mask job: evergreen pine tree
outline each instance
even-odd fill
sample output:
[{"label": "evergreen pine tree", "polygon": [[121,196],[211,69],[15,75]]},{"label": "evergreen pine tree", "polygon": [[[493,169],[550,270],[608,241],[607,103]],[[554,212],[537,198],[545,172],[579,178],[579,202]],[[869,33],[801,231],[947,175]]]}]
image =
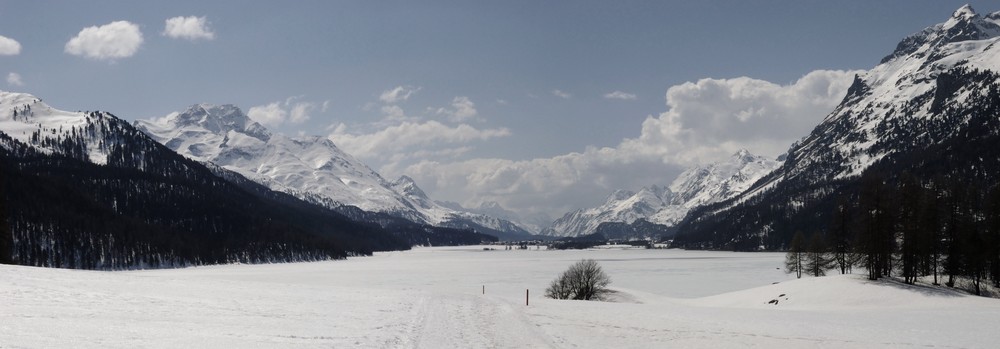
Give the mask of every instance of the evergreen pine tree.
[{"label": "evergreen pine tree", "polygon": [[919,256],[923,254],[922,240],[920,236],[922,231],[919,216],[922,203],[922,188],[916,178],[908,173],[901,175],[899,209],[897,213],[901,235],[900,257],[902,264],[902,275],[904,279],[904,283],[913,284],[919,275],[919,270],[918,266]]},{"label": "evergreen pine tree", "polygon": [[7,208],[7,199],[5,188],[8,182],[3,171],[3,164],[0,164],[0,264],[15,264],[12,257],[13,249],[13,236],[7,218],[8,211]]},{"label": "evergreen pine tree", "polygon": [[862,221],[861,228],[857,238],[857,246],[869,275],[869,280],[876,280],[884,276],[889,276],[891,269],[891,259],[895,242],[890,214],[891,208],[889,204],[888,193],[885,187],[882,177],[877,174],[867,174],[861,178],[861,190],[859,204],[860,217]]},{"label": "evergreen pine tree", "polygon": [[986,214],[986,233],[987,256],[989,267],[989,276],[992,281],[994,287],[1000,287],[1000,185],[996,185],[989,193],[987,197],[987,202],[985,206]]},{"label": "evergreen pine tree", "polygon": [[968,227],[966,223],[966,211],[965,209],[966,199],[964,191],[960,188],[959,184],[953,181],[948,186],[948,197],[946,205],[946,225],[944,237],[947,248],[944,265],[945,271],[949,276],[945,286],[954,287],[955,281],[955,277],[961,275],[964,268],[963,264],[965,249],[962,237]]},{"label": "evergreen pine tree", "polygon": [[833,259],[842,274],[850,273],[853,263],[851,245],[852,235],[850,231],[852,225],[851,220],[850,206],[846,196],[841,196],[838,200],[833,213],[833,220],[831,226],[831,242],[833,253]]}]

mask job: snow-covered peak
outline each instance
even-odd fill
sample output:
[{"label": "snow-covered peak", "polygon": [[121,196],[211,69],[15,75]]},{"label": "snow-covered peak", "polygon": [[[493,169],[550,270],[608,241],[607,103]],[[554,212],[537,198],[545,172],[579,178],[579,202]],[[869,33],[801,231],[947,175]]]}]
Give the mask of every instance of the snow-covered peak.
[{"label": "snow-covered peak", "polygon": [[[41,101],[40,99],[30,94],[26,93],[7,91],[0,90],[0,108],[4,111],[10,110],[11,107],[19,105],[30,104]],[[7,113],[3,113],[0,117],[10,116]]]},{"label": "snow-covered peak", "polygon": [[670,184],[669,189],[687,201],[692,202],[695,206],[717,201],[721,198],[727,198],[744,190],[763,175],[780,166],[780,162],[761,156],[754,155],[745,149],[741,149],[727,159],[723,161],[703,166],[692,167],[681,174]]},{"label": "snow-covered peak", "polygon": [[478,209],[481,210],[507,210],[501,206],[502,205],[495,201],[486,201],[481,203]]},{"label": "snow-covered peak", "polygon": [[1000,36],[1000,25],[998,25],[998,13],[991,14],[985,18],[978,15],[969,5],[965,5],[954,12],[945,22],[928,27],[903,39],[897,46],[893,53],[885,57],[880,63],[884,64],[894,60],[906,60],[911,61],[915,59],[923,62],[941,58],[937,51],[947,45],[971,41],[986,40]]},{"label": "snow-covered peak", "polygon": [[429,200],[429,198],[423,190],[417,186],[416,182],[411,178],[405,175],[403,175],[398,179],[390,184],[396,191],[406,195],[425,200]]},{"label": "snow-covered peak", "polygon": [[554,222],[545,233],[558,236],[575,236],[593,233],[601,223],[610,222],[632,223],[640,218],[655,223],[671,226],[679,222],[689,210],[697,206],[709,204],[728,199],[743,192],[759,179],[780,166],[780,162],[752,154],[747,149],[741,149],[725,160],[704,166],[692,167],[681,174],[668,186],[654,185],[642,188],[636,192],[625,190],[615,190],[601,206],[570,212]]},{"label": "snow-covered peak", "polygon": [[[846,98],[802,144],[792,147],[797,161],[789,170],[788,176],[799,176],[817,159],[836,159],[837,168],[825,168],[824,172],[836,178],[847,178],[859,175],[868,167],[894,150],[872,148],[886,143],[886,127],[896,127],[905,120],[925,115],[931,99],[921,97],[932,96],[938,85],[938,77],[956,67],[1000,71],[1000,27],[997,12],[984,18],[980,16],[969,6],[962,6],[943,22],[926,28],[903,39],[893,52],[872,69],[858,77],[849,90]],[[925,106],[918,108],[916,102]]]},{"label": "snow-covered peak", "polygon": [[28,93],[14,92],[0,90],[0,121],[10,121],[14,119],[15,115],[22,116],[22,119],[27,116],[32,116],[36,118],[45,118],[54,114],[73,114],[83,118],[83,113],[75,112],[67,112],[56,110],[47,105],[39,98]]},{"label": "snow-covered peak", "polygon": [[[941,161],[930,154],[944,156],[941,149],[974,149],[964,143],[975,139],[972,144],[986,144],[996,134],[991,130],[995,117],[997,74],[1000,70],[1000,11],[981,18],[970,6],[963,6],[939,23],[928,27],[901,40],[894,51],[869,71],[856,77],[846,96],[810,134],[790,148],[784,165],[732,200],[704,211],[681,227],[690,236],[729,232],[746,242],[756,241],[744,238],[753,234],[765,241],[764,237],[781,227],[810,222],[829,213],[823,204],[858,182],[861,175],[878,165],[879,175],[892,177],[902,171],[918,172],[927,175],[962,172],[961,178],[978,178],[987,165],[981,157],[978,162],[947,158],[953,165],[969,161],[970,171],[950,171],[940,168]],[[712,240],[722,241],[718,236],[713,235]],[[782,239],[767,239],[774,243]]]},{"label": "snow-covered peak", "polygon": [[753,156],[753,154],[751,154],[749,150],[743,149],[741,149],[735,152],[732,157],[743,160]]},{"label": "snow-covered peak", "polygon": [[204,162],[209,162],[242,175],[276,190],[290,193],[304,199],[331,206],[351,205],[367,211],[387,213],[422,223],[437,225],[459,220],[472,221],[484,227],[505,231],[516,227],[509,222],[446,207],[431,200],[410,177],[404,176],[393,182],[387,181],[363,162],[338,148],[333,141],[325,137],[313,136],[290,137],[283,134],[272,134],[263,126],[251,120],[235,105],[196,104],[181,112],[157,119],[136,121],[136,127],[168,147],[187,157]]},{"label": "snow-covered peak", "polygon": [[998,35],[996,24],[979,16],[971,6],[966,4],[954,12],[950,18],[939,27],[946,35],[948,42],[953,42],[969,40],[979,40],[993,37]]},{"label": "snow-covered peak", "polygon": [[965,4],[955,11],[952,15],[952,19],[964,20],[968,20],[979,15],[974,10],[970,4]]},{"label": "snow-covered peak", "polygon": [[168,147],[187,157],[204,162],[210,162],[264,184],[276,190],[288,192],[307,199],[321,198],[321,202],[356,206],[368,211],[391,212],[413,211],[404,198],[387,186],[390,184],[360,161],[339,149],[328,138],[315,136],[291,137],[280,134],[272,134],[260,124],[252,121],[235,105],[196,104],[179,113],[174,113],[162,118],[135,121],[136,127]]},{"label": "snow-covered peak", "polygon": [[622,189],[618,189],[611,193],[605,201],[607,203],[611,203],[619,201],[624,200],[635,195],[636,193],[632,191]]},{"label": "snow-covered peak", "polygon": [[985,20],[992,22],[992,23],[1000,25],[1000,11],[999,11],[991,13],[986,16],[985,15]]},{"label": "snow-covered peak", "polygon": [[[121,121],[109,114],[101,112],[72,112],[55,109],[45,103],[38,97],[25,93],[0,91],[0,131],[20,142],[33,147],[44,153],[59,153],[97,164],[107,164],[109,147],[121,139],[117,138],[105,140],[102,138],[111,133],[109,125]],[[89,132],[83,131],[90,128],[94,130]]]},{"label": "snow-covered peak", "polygon": [[223,135],[231,131],[235,131],[266,141],[271,135],[265,127],[253,121],[237,106],[230,104],[218,105],[203,103],[190,106],[185,111],[167,116],[161,123],[166,123],[169,128],[197,127],[218,135]]},{"label": "snow-covered peak", "polygon": [[650,196],[662,198],[670,191],[666,186],[650,185],[652,186],[641,188],[634,196]]}]

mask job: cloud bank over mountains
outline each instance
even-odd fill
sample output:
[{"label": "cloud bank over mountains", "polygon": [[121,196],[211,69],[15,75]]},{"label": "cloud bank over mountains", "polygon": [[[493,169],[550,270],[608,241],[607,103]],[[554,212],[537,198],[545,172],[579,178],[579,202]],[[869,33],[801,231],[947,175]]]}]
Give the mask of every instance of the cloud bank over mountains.
[{"label": "cloud bank over mountains", "polygon": [[[483,202],[494,201],[523,214],[555,216],[570,210],[600,202],[611,190],[669,183],[684,167],[720,160],[744,148],[763,155],[776,156],[784,152],[790,144],[807,133],[840,102],[858,71],[818,70],[809,73],[789,85],[745,77],[726,79],[703,79],[670,87],[665,94],[667,110],[656,116],[650,116],[643,122],[638,137],[624,139],[615,146],[602,147],[592,146],[580,151],[552,157],[517,161],[497,158],[448,161],[423,160],[402,168],[385,169],[413,177],[428,192],[439,199],[458,201],[473,208]],[[357,149],[366,144],[359,156],[363,157],[384,152],[380,148],[392,146],[400,148],[405,145],[388,141],[393,131],[379,133],[384,146],[373,140],[346,139],[347,143],[358,143],[346,149]],[[427,140],[438,137],[427,131]],[[330,137],[337,142],[346,141],[335,136]],[[442,132],[444,138],[455,137]],[[481,133],[482,140],[491,137]]]},{"label": "cloud bank over mountains", "polygon": [[378,103],[368,103],[364,109],[380,112],[381,118],[370,123],[349,125],[340,121],[330,125],[328,137],[341,148],[353,155],[367,160],[375,160],[386,165],[379,171],[391,173],[390,177],[401,175],[394,171],[409,162],[422,159],[445,159],[454,158],[470,151],[475,143],[497,138],[510,136],[511,130],[502,127],[484,128],[471,125],[472,121],[478,123],[485,121],[479,114],[475,104],[468,96],[455,96],[446,106],[432,108],[413,114],[406,111],[407,101],[421,90],[421,87],[401,85],[384,91],[378,96]]}]

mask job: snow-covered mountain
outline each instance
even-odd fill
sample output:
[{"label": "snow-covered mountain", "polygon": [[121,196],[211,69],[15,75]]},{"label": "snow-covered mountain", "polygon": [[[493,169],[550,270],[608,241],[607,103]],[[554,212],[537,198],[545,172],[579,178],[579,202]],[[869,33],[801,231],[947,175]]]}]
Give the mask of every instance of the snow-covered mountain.
[{"label": "snow-covered mountain", "polygon": [[[806,138],[792,146],[784,164],[745,192],[728,201],[692,213],[679,227],[687,236],[687,242],[707,246],[733,246],[779,248],[789,239],[793,229],[821,230],[828,222],[832,195],[850,195],[863,173],[874,171],[881,177],[894,178],[903,172],[918,173],[926,179],[937,177],[959,178],[963,181],[986,180],[996,174],[982,172],[994,167],[1000,160],[991,154],[1000,137],[997,101],[1000,96],[1000,11],[982,17],[966,4],[954,12],[947,20],[906,37],[874,68],[856,77],[843,100]],[[976,150],[970,148],[971,144],[993,144]]]},{"label": "snow-covered mountain", "polygon": [[[815,176],[830,180],[858,176],[872,164],[892,153],[908,150],[907,146],[940,140],[959,128],[953,125],[939,131],[929,129],[935,121],[934,101],[943,97],[938,78],[955,67],[1000,71],[1000,11],[984,17],[975,13],[971,6],[965,5],[954,12],[948,20],[911,35],[901,41],[894,52],[882,59],[881,63],[866,73],[857,77],[844,100],[806,139],[791,150],[794,160],[789,162],[782,174],[785,179],[803,176]],[[989,91],[961,91],[965,94],[981,93]],[[812,171],[824,166],[822,174]],[[930,137],[937,132],[942,132],[939,137]]]},{"label": "snow-covered mountain", "polygon": [[512,222],[521,228],[533,234],[541,231],[551,223],[552,219],[542,214],[531,216],[525,216],[504,207],[496,201],[487,201],[483,202],[477,207],[465,207],[459,203],[447,201],[436,201],[437,204],[460,212],[466,212],[488,216]]},{"label": "snow-covered mountain", "polygon": [[570,212],[554,222],[551,227],[545,230],[543,234],[561,237],[587,235],[595,232],[601,223],[610,222],[632,223],[640,218],[650,222],[670,226],[677,224],[692,208],[728,199],[744,191],[759,179],[779,166],[780,162],[751,154],[748,150],[741,150],[723,161],[703,166],[693,167],[680,174],[669,186],[665,187],[655,185],[643,188],[636,192],[618,190],[612,193],[603,204],[597,207]]},{"label": "snow-covered mountain", "polygon": [[331,207],[354,206],[370,212],[383,212],[425,224],[517,233],[528,233],[511,222],[479,214],[455,210],[441,205],[427,197],[412,179],[406,177],[390,182],[359,160],[339,148],[329,139],[317,136],[293,137],[272,133],[260,124],[249,119],[237,106],[198,104],[178,113],[173,113],[161,118],[135,121],[135,126],[161,143],[183,155],[198,161],[211,163],[244,176],[276,190],[286,192],[307,200]]},{"label": "snow-covered mountain", "polygon": [[[403,249],[436,237],[423,226],[406,227],[405,235],[370,224],[361,224],[330,210],[267,189],[259,185],[239,185],[219,177],[214,171],[165,147],[120,118],[106,112],[72,112],[55,109],[33,95],[0,91],[0,172],[3,180],[0,200],[9,203],[2,212],[6,224],[4,250],[0,254],[7,263],[63,268],[112,269],[144,268],[241,262],[248,263],[331,259],[383,250]],[[456,243],[479,243],[484,237],[462,231],[444,231],[439,234]]]},{"label": "snow-covered mountain", "polygon": [[105,141],[118,130],[116,121],[121,121],[106,112],[71,112],[54,109],[35,96],[23,93],[0,91],[0,132],[6,133],[10,137],[45,154],[60,154],[102,165],[109,163],[109,156],[115,143]]}]

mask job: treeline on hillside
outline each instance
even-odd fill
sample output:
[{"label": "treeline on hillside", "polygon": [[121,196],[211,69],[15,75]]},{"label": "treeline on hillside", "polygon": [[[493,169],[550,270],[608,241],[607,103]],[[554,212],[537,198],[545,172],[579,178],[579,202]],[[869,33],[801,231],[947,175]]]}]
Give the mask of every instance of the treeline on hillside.
[{"label": "treeline on hillside", "polygon": [[791,243],[786,268],[791,272],[821,275],[829,267],[847,274],[853,266],[863,267],[871,280],[887,277],[899,277],[906,283],[912,284],[922,277],[932,277],[932,284],[943,282],[951,288],[959,278],[968,280],[975,294],[981,294],[985,281],[1000,288],[1000,186],[985,188],[976,184],[941,177],[930,180],[920,180],[912,174],[904,173],[894,182],[876,174],[869,174],[861,178],[860,190],[857,195],[840,196],[832,214],[828,230],[811,232],[812,237],[807,240],[802,230],[797,232]]},{"label": "treeline on hillside", "polygon": [[603,222],[596,228],[595,233],[603,236],[607,239],[628,241],[637,240],[654,239],[658,241],[672,238],[675,232],[674,227],[650,222],[644,218],[640,218],[631,223],[617,222]]},{"label": "treeline on hillside", "polygon": [[337,214],[296,213],[281,205],[255,197],[220,179],[189,172],[183,175],[167,176],[126,168],[96,165],[57,155],[43,155],[26,150],[24,157],[13,157],[9,151],[0,151],[0,172],[3,176],[4,226],[10,238],[9,261],[20,265],[91,269],[117,269],[163,267],[240,262],[251,263],[337,259],[353,254],[368,254],[377,249],[406,249],[408,245],[376,229],[357,224]]}]

